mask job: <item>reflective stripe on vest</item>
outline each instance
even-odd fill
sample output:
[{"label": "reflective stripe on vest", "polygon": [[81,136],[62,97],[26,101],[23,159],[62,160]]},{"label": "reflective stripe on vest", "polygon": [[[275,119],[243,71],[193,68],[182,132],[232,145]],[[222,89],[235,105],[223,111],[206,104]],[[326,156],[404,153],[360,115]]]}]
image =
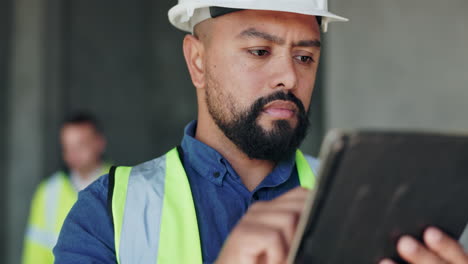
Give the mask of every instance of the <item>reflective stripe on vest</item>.
[{"label": "reflective stripe on vest", "polygon": [[[114,224],[115,244],[117,260],[119,264],[144,263],[156,263],[160,264],[179,263],[202,263],[202,254],[196,213],[188,179],[176,148],[161,157],[134,167],[117,167],[115,173],[115,182],[112,200],[112,208]],[[302,152],[298,150],[296,154],[296,165],[301,186],[305,188],[313,188],[315,180],[314,174]]]},{"label": "reflective stripe on vest", "polygon": [[[50,179],[43,188],[44,194],[45,210],[43,215],[39,216],[44,218],[45,222],[44,223],[45,225],[42,229],[33,225],[29,225],[27,230],[26,237],[29,240],[51,250],[55,245],[57,241],[61,225],[61,224],[58,218],[58,203],[60,200],[61,191],[65,189],[67,184],[67,175],[63,172],[56,172]],[[76,197],[76,193],[71,193],[67,191],[64,195]]]},{"label": "reflective stripe on vest", "polygon": [[57,172],[49,179],[43,182],[37,190],[32,202],[30,215],[23,248],[22,259],[22,264],[45,263],[53,263],[54,260],[52,250],[57,241],[62,224],[69,210],[76,200],[77,194],[73,188],[67,175],[63,172]]}]

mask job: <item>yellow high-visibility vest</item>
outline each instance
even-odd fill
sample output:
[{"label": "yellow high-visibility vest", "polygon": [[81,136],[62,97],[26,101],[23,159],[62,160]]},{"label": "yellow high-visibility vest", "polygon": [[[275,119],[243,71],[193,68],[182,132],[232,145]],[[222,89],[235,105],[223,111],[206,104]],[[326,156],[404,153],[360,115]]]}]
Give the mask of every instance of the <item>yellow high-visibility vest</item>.
[{"label": "yellow high-visibility vest", "polygon": [[[114,225],[115,245],[117,262],[121,264],[146,263],[171,264],[187,263],[194,264],[202,264],[202,254],[196,212],[189,182],[177,150],[173,149],[163,156],[134,167],[118,167],[111,169],[110,183],[113,181],[113,188],[108,191],[112,192],[112,213]],[[299,149],[296,153],[296,163],[301,187],[312,189],[315,183],[315,177],[310,165]]]},{"label": "yellow high-visibility vest", "polygon": [[[23,248],[22,264],[51,264],[55,261],[52,250],[56,243],[64,221],[68,213],[76,201],[78,193],[71,183],[70,178],[65,172],[59,171],[54,174],[48,179],[42,182],[37,189],[33,197]],[[101,174],[108,173],[110,166],[105,164]]]}]

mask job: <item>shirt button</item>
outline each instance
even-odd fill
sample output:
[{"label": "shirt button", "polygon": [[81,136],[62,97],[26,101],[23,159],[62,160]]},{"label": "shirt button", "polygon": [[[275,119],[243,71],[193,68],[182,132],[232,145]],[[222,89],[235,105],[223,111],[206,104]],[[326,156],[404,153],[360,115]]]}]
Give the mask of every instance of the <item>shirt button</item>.
[{"label": "shirt button", "polygon": [[220,176],[220,172],[214,172],[213,175],[216,179],[217,178]]}]

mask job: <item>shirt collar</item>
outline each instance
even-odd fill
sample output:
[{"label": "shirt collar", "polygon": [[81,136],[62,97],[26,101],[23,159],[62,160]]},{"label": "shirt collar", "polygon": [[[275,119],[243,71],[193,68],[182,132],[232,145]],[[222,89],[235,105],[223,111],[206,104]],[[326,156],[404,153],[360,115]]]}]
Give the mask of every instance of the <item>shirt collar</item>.
[{"label": "shirt collar", "polygon": [[223,180],[227,172],[227,161],[214,149],[195,138],[195,134],[197,125],[197,121],[192,121],[186,126],[183,139],[181,145],[184,152],[184,157],[186,160],[185,164],[190,166],[200,175],[210,181],[218,185],[222,185]]},{"label": "shirt collar", "polygon": [[[181,145],[184,152],[185,165],[191,166],[198,174],[210,181],[221,186],[227,174],[231,174],[234,177],[239,179],[239,177],[227,160],[223,158],[221,154],[209,146],[195,138],[195,134],[197,125],[197,120],[191,122],[186,126],[183,139]],[[287,181],[290,177],[295,167],[295,158],[293,154],[292,156],[278,163],[274,169],[262,182],[256,189],[267,187],[274,187]]]},{"label": "shirt collar", "polygon": [[267,187],[275,187],[287,181],[293,174],[293,170],[295,167],[295,157],[293,154],[292,156],[279,162],[270,174],[268,174],[262,182],[258,185],[254,191],[254,192],[262,188]]}]

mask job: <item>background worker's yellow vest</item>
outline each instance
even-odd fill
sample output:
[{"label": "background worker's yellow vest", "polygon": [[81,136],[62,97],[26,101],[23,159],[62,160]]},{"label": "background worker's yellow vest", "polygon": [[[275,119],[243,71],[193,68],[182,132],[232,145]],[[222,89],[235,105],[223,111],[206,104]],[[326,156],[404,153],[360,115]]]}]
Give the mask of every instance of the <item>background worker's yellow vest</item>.
[{"label": "background worker's yellow vest", "polygon": [[[115,184],[112,190],[112,211],[114,226],[116,258],[119,264],[149,263],[168,264],[202,264],[202,256],[196,212],[188,179],[176,148],[161,157],[134,167],[118,167],[111,170],[110,185]],[[301,186],[310,189],[314,186],[315,178],[312,169],[303,154],[298,150],[296,154],[296,165]]]},{"label": "background worker's yellow vest", "polygon": [[[77,191],[73,186],[68,175],[65,172],[61,171],[56,173],[40,184],[32,200],[30,214],[24,244],[22,259],[22,264],[51,264],[55,261],[52,250],[56,243],[65,218],[77,199]],[[102,173],[103,174],[107,173],[110,167],[108,164],[105,164]]]},{"label": "background worker's yellow vest", "polygon": [[65,218],[71,208],[77,199],[77,192],[73,187],[68,176],[63,172],[57,172],[50,178],[40,184],[34,196],[31,206],[31,210],[26,234],[22,260],[23,264],[38,264],[53,263],[54,260],[52,250],[55,245],[61,228]]}]

